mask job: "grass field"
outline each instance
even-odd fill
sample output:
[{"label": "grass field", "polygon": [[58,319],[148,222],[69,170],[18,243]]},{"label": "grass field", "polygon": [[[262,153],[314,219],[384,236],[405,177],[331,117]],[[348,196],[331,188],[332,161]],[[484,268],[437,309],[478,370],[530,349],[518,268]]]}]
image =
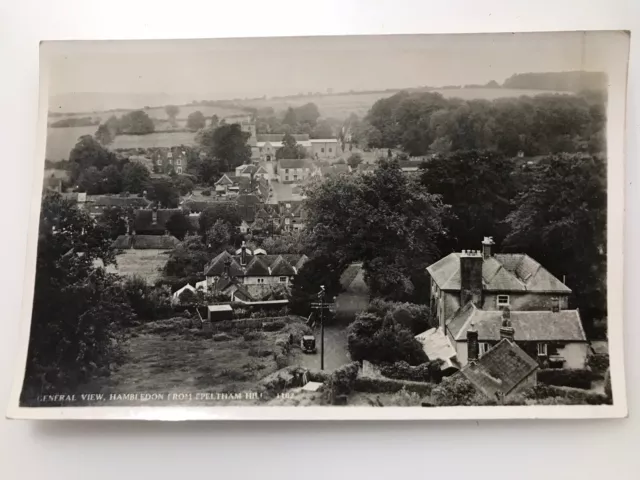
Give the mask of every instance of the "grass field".
[{"label": "grass field", "polygon": [[[296,107],[311,102],[317,105],[322,116],[343,119],[347,117],[352,113],[356,113],[359,117],[363,117],[377,100],[393,96],[393,92],[380,92],[378,93],[358,93],[339,95],[308,96],[288,99],[269,99],[244,102],[239,102],[240,104],[257,108],[272,107],[275,111],[285,110],[289,107]],[[492,100],[505,97],[516,97],[525,95],[532,96],[544,93],[557,93],[548,91],[519,89],[492,88],[470,88],[466,89],[437,89],[432,91],[441,94],[447,98],[455,97],[467,100],[476,99]]]},{"label": "grass field", "polygon": [[[130,333],[123,346],[126,352],[124,360],[109,377],[96,380],[96,384],[88,385],[83,389],[96,393],[141,394],[163,394],[165,399],[152,401],[154,405],[165,403],[184,405],[258,405],[262,400],[244,394],[256,391],[257,382],[279,369],[274,359],[275,343],[278,332],[255,332],[249,337],[239,333],[230,333],[221,341],[192,334],[172,331],[154,331],[145,324]],[[300,353],[296,348],[288,359],[294,361]],[[137,401],[129,402],[125,399],[124,404],[145,405]],[[123,404],[118,398],[109,403],[114,405]],[[237,394],[240,398],[228,398],[229,394]]]},{"label": "grass field", "polygon": [[64,160],[68,159],[69,154],[71,150],[77,142],[79,137],[86,135],[92,135],[96,132],[97,126],[88,126],[86,127],[49,128],[48,127],[47,136],[46,149],[45,158],[54,161]]},{"label": "grass field", "polygon": [[109,267],[108,271],[126,276],[132,276],[137,275],[146,279],[149,284],[152,284],[161,277],[161,270],[167,262],[169,255],[167,250],[156,250],[152,249],[146,250],[137,250],[132,249],[126,250],[117,255],[117,268]]}]

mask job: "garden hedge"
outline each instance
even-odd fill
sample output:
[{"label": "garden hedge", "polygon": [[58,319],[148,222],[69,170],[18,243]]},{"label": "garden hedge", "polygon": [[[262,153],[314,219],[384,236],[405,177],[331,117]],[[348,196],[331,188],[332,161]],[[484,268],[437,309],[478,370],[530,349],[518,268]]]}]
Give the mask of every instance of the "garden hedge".
[{"label": "garden hedge", "polygon": [[588,369],[542,369],[537,372],[537,381],[547,385],[562,386],[589,390],[595,377],[594,373]]}]

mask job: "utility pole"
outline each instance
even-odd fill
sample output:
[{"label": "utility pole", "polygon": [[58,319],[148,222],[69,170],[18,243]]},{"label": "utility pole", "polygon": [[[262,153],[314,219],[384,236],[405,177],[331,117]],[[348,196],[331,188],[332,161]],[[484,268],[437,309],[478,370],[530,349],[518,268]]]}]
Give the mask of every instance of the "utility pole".
[{"label": "utility pole", "polygon": [[319,295],[320,299],[320,312],[321,334],[321,370],[324,370],[324,307],[325,287],[326,286],[322,285]]}]

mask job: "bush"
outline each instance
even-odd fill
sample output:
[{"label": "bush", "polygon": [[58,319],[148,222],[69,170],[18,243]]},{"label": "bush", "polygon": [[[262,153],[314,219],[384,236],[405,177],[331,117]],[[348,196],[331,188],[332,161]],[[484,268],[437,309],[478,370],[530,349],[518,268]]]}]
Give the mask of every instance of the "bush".
[{"label": "bush", "polygon": [[609,367],[609,355],[604,353],[590,355],[587,360],[588,367],[596,374],[603,376]]},{"label": "bush", "polygon": [[348,328],[348,346],[351,357],[354,361],[368,360],[374,363],[392,363],[404,361],[412,365],[418,365],[429,361],[420,344],[413,336],[410,331],[400,326],[389,315],[384,321],[373,313],[362,313],[357,316],[355,321]]},{"label": "bush", "polygon": [[218,333],[220,334],[213,335],[212,339],[217,342],[226,341],[232,340],[234,338],[230,335],[225,333]]},{"label": "bush", "polygon": [[281,321],[273,321],[271,322],[264,322],[262,328],[264,331],[269,332],[273,332],[278,331],[282,329],[286,326],[285,322]]},{"label": "bush", "polygon": [[407,362],[402,361],[392,364],[380,365],[380,373],[385,376],[391,378],[396,379],[426,382],[434,382],[438,383],[441,379],[440,362],[437,361],[424,363],[416,366],[410,366]]},{"label": "bush", "polygon": [[481,396],[478,393],[473,385],[461,374],[457,374],[443,379],[440,384],[433,389],[432,394],[432,402],[437,406],[463,406],[478,405]]},{"label": "bush", "polygon": [[434,387],[434,383],[416,382],[405,380],[401,380],[386,378],[358,377],[355,382],[354,386],[354,390],[359,392],[374,393],[393,393],[398,392],[403,389],[425,396],[430,395]]},{"label": "bush", "polygon": [[204,196],[211,196],[211,191],[209,190],[205,190],[200,193]]},{"label": "bush", "polygon": [[333,373],[329,381],[329,388],[332,405],[345,404],[347,396],[350,394],[357,378],[359,369],[359,365],[356,361],[336,369]]},{"label": "bush", "polygon": [[610,404],[611,402],[607,396],[599,393],[573,388],[540,384],[532,388],[521,392],[521,395],[528,400],[532,400],[534,404],[553,405],[597,405]]},{"label": "bush", "polygon": [[243,337],[244,341],[251,341],[260,339],[264,335],[260,332],[256,331],[248,331],[243,334]]},{"label": "bush", "polygon": [[415,335],[435,326],[437,324],[431,313],[428,305],[413,304],[413,303],[392,302],[377,298],[370,302],[367,312],[372,313],[381,318],[391,315],[397,323],[410,331]]},{"label": "bush", "polygon": [[593,371],[586,369],[543,369],[537,371],[537,378],[539,382],[549,385],[570,387],[588,390],[591,386],[592,381],[595,377]]}]

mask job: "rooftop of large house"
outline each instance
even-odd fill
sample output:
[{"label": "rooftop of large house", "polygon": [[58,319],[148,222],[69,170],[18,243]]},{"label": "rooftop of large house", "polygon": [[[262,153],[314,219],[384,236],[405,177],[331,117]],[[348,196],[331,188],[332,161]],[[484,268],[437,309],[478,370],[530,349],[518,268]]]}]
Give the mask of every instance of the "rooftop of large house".
[{"label": "rooftop of large house", "polygon": [[[499,253],[490,255],[481,255],[483,264],[482,269],[483,290],[505,292],[541,292],[571,294],[571,289],[564,284],[536,261],[527,255],[520,253],[512,253],[506,254]],[[440,289],[447,291],[460,291],[460,257],[468,253],[464,250],[462,253],[456,252],[450,254],[426,268]],[[479,252],[474,252],[475,255],[480,255]]]},{"label": "rooftop of large house", "polygon": [[145,232],[161,234],[166,231],[166,225],[173,214],[182,213],[182,209],[140,209],[135,211],[134,215],[133,226],[136,232]]},{"label": "rooftop of large house", "polygon": [[309,169],[313,167],[311,160],[307,159],[278,159],[279,168],[307,168]]},{"label": "rooftop of large house", "polygon": [[176,237],[169,235],[119,235],[112,245],[116,249],[120,250],[129,249],[147,249],[170,250],[176,247],[180,242]]},{"label": "rooftop of large house", "polygon": [[[555,312],[550,310],[538,311],[516,311],[510,310],[510,320],[515,330],[514,340],[518,342],[523,341],[542,342],[549,341],[586,342],[587,338],[582,325],[578,310],[560,310]],[[471,302],[458,310],[447,322],[447,329],[456,341],[465,341],[467,333],[472,324],[477,331],[479,341],[496,341],[501,338],[500,333],[504,312],[497,310],[487,310],[479,309]]]},{"label": "rooftop of large house", "polygon": [[205,274],[208,278],[213,276],[218,277],[225,275],[229,277],[258,276],[291,276],[296,275],[301,267],[309,259],[303,254],[287,254],[277,255],[259,254],[255,255],[247,248],[244,258],[244,263],[242,254],[238,255],[232,255],[228,252],[224,251],[215,257],[205,268]]},{"label": "rooftop of large house", "polygon": [[498,394],[507,395],[528,377],[533,374],[538,367],[538,363],[513,342],[507,339],[503,339],[478,360],[467,364],[461,369],[459,374],[467,378],[474,386],[478,390],[490,398],[495,399]]}]

